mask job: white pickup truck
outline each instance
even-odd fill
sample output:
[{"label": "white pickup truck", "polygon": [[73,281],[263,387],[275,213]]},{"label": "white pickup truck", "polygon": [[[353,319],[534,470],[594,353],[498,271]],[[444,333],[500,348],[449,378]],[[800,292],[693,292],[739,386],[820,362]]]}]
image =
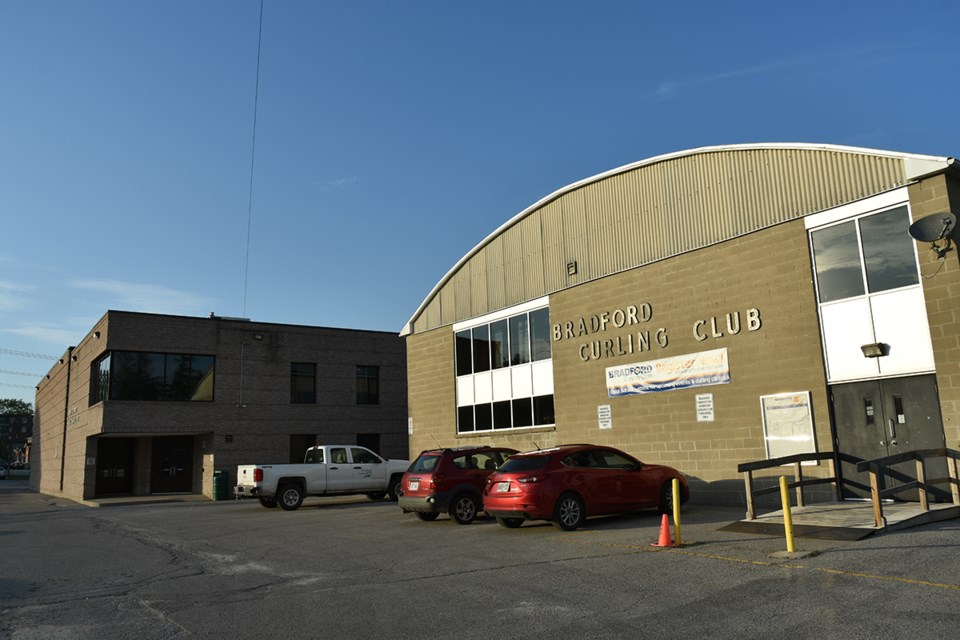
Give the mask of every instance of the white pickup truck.
[{"label": "white pickup truck", "polygon": [[305,497],[356,494],[365,494],[371,499],[378,500],[386,496],[396,501],[401,493],[401,479],[410,464],[410,460],[387,460],[366,448],[355,445],[318,445],[306,450],[303,464],[253,465],[238,465],[235,493],[238,498],[249,496],[258,498],[262,507],[273,508],[278,505],[285,510],[295,510],[301,505]]}]

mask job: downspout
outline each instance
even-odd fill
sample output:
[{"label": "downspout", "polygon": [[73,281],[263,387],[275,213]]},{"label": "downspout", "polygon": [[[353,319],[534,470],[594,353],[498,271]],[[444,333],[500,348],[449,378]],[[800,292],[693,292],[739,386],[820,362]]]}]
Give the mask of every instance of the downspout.
[{"label": "downspout", "polygon": [[70,345],[67,352],[67,367],[66,382],[65,401],[61,455],[61,463],[59,489],[62,492],[64,488],[65,464],[67,437],[71,375],[72,361],[72,352],[75,347]]}]

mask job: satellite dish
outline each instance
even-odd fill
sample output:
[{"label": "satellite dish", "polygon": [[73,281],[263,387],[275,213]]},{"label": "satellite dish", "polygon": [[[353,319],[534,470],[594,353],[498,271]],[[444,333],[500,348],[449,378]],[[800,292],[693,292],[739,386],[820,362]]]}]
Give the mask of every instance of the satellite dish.
[{"label": "satellite dish", "polygon": [[925,242],[936,242],[950,235],[956,225],[956,216],[949,212],[943,212],[930,215],[920,219],[910,225],[908,232],[915,240]]}]

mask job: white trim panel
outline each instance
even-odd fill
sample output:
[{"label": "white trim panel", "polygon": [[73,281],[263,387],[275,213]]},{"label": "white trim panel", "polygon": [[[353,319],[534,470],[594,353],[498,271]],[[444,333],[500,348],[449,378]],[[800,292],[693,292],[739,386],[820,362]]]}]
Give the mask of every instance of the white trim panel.
[{"label": "white trim panel", "polygon": [[878,358],[881,375],[895,375],[911,373],[930,372],[936,370],[923,290],[919,287],[871,296],[872,313],[877,341],[891,345],[889,355]]},{"label": "white trim panel", "polygon": [[904,187],[868,198],[804,217],[805,228],[809,230],[813,229],[867,214],[871,212],[908,204],[909,200],[908,189]]},{"label": "white trim panel", "polygon": [[493,322],[526,312],[542,308],[549,305],[549,296],[543,297],[481,316],[456,323],[452,325],[454,333],[477,326]]},{"label": "white trim panel", "polygon": [[821,306],[822,327],[828,382],[834,382],[857,379],[875,377],[880,373],[877,358],[866,358],[861,351],[861,345],[877,342],[874,336],[869,301],[862,297]]},{"label": "white trim panel", "polygon": [[554,393],[554,386],[552,360],[544,360],[533,363],[532,368],[532,374],[533,396],[549,395]]}]

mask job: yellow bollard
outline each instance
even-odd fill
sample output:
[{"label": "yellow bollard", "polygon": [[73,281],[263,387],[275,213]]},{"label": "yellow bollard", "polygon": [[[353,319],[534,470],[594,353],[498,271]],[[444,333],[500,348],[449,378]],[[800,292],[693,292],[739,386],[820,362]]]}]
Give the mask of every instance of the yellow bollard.
[{"label": "yellow bollard", "polygon": [[782,504],[785,533],[788,553],[795,553],[790,499],[788,487],[788,479],[784,476],[779,477]]},{"label": "yellow bollard", "polygon": [[675,478],[672,481],[673,509],[673,514],[675,534],[675,542],[676,546],[681,546],[681,528],[680,505],[681,497],[679,485],[679,479]]}]

